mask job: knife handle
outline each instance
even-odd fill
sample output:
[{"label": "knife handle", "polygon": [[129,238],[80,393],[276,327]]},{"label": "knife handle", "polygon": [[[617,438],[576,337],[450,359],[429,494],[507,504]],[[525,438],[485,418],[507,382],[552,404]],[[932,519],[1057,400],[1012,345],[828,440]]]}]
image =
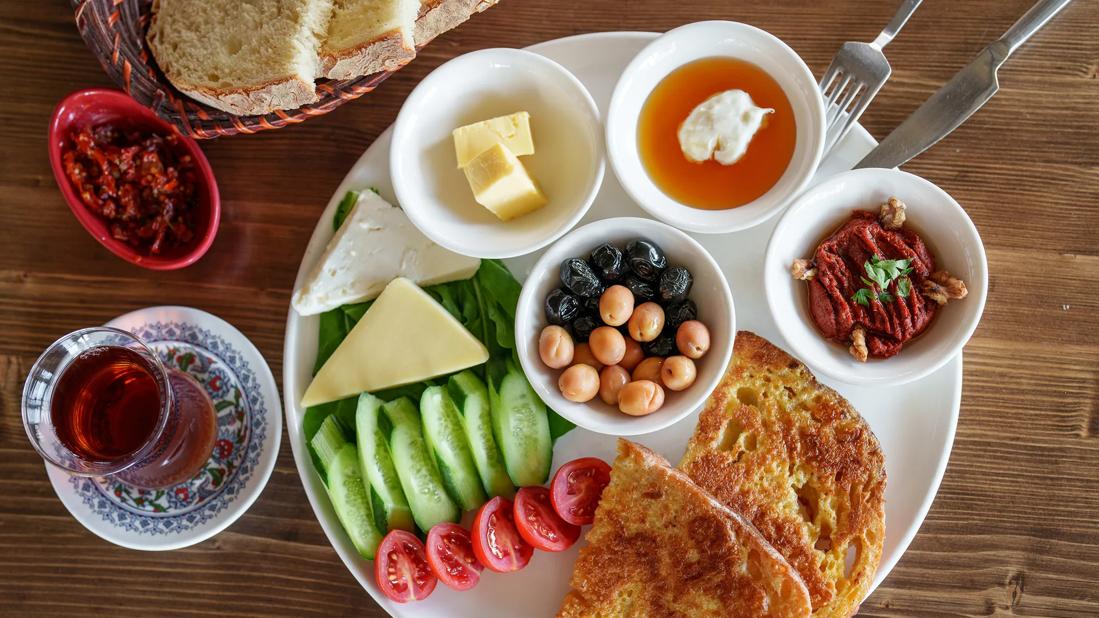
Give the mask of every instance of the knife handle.
[{"label": "knife handle", "polygon": [[876,38],[872,44],[880,49],[885,47],[896,35],[907,22],[911,16],[920,5],[923,0],[904,0],[894,16],[884,29]]},{"label": "knife handle", "polygon": [[1000,42],[1006,44],[1006,53],[1004,59],[1015,51],[1059,12],[1073,0],[1040,0],[1011,26],[1001,38]]}]

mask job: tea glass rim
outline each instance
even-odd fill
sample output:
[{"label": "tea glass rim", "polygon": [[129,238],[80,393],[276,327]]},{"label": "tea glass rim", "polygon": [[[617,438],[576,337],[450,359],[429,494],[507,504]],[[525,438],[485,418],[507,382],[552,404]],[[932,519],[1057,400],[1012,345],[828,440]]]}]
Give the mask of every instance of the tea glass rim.
[{"label": "tea glass rim", "polygon": [[[21,400],[21,411],[24,428],[33,448],[47,462],[72,475],[91,477],[103,477],[119,473],[148,457],[160,439],[166,426],[173,400],[168,372],[157,354],[141,339],[129,331],[109,326],[95,326],[78,329],[58,338],[45,349],[31,366],[24,383]],[[38,434],[38,427],[45,422],[52,427],[52,396],[58,380],[73,359],[51,370],[55,377],[46,381],[47,385],[37,405],[38,421],[32,421],[31,415],[35,413],[30,404],[36,395],[31,391],[39,381],[34,376],[47,372],[43,365],[51,360],[51,354],[67,343],[91,335],[109,335],[121,338],[124,342],[120,347],[136,347],[150,360],[155,369],[161,404],[156,425],[142,446],[132,453],[116,460],[95,460],[86,458],[72,451],[57,438],[55,446],[69,455],[72,460],[82,462],[84,466],[78,469],[58,458],[55,453],[48,452]],[[74,359],[95,345],[84,345],[71,357]]]}]

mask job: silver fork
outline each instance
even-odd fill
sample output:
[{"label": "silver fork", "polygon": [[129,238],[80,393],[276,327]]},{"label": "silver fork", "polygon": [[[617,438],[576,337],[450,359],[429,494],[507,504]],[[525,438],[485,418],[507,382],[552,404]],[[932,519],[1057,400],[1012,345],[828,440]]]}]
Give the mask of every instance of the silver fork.
[{"label": "silver fork", "polygon": [[893,18],[872,43],[845,42],[820,81],[820,91],[825,100],[826,122],[826,138],[824,148],[825,155],[844,137],[891,75],[891,68],[882,50],[896,35],[919,6],[923,0],[904,0]]}]

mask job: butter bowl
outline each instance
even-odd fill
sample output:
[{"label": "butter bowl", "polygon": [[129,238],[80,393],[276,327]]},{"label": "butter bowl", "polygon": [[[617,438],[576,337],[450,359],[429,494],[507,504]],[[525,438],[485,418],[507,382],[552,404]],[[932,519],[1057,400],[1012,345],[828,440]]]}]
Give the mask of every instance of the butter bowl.
[{"label": "butter bowl", "polygon": [[[479,258],[506,258],[526,254],[548,245],[571,229],[589,209],[603,181],[605,162],[602,126],[599,111],[589,92],[573,74],[554,61],[526,50],[495,48],[468,53],[443,64],[420,82],[405,102],[395,122],[390,158],[391,178],[397,200],[417,228],[436,243],[455,252]],[[527,111],[535,151],[518,160],[543,191],[547,203],[538,210],[504,221],[477,201],[464,171],[459,166],[452,132],[462,126]]]},{"label": "butter bowl", "polygon": [[[704,21],[681,26],[665,33],[644,48],[626,68],[616,85],[608,108],[605,131],[608,157],[615,174],[630,197],[652,216],[683,230],[699,233],[728,233],[758,225],[781,211],[807,187],[821,160],[825,135],[824,106],[812,73],[797,53],[777,37],[751,25],[727,21]],[[785,169],[769,189],[743,205],[719,209],[698,208],[673,197],[658,185],[643,159],[640,144],[640,123],[650,96],[664,79],[695,61],[727,57],[753,65],[775,81],[788,102],[794,118],[795,132],[793,150]]]}]

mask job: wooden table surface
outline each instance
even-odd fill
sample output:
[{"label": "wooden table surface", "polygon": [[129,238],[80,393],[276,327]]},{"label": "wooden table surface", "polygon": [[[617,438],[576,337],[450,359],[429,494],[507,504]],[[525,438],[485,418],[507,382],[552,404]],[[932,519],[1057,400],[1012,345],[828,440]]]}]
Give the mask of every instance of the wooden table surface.
[{"label": "wooden table surface", "polygon": [[[307,502],[285,438],[273,477],[252,509],[225,532],[193,548],[167,553],[144,553],[115,547],[87,532],[58,501],[20,423],[19,400],[23,379],[36,356],[57,336],[143,306],[187,304],[221,315],[255,341],[279,377],[284,323],[294,275],[317,216],[354,160],[391,123],[410,90],[433,68],[460,53],[491,46],[519,46],[590,31],[659,30],[702,19],[733,19],[758,25],[787,41],[819,76],[842,41],[872,39],[893,14],[894,1],[509,0],[440,38],[374,93],[297,127],[203,143],[220,183],[224,209],[220,233],[207,256],[191,268],[165,274],[142,270],[113,257],[84,232],[63,202],[47,163],[46,126],[57,100],[79,88],[111,85],[76,33],[68,1],[1,0],[0,10],[0,398],[0,614],[384,615],[339,562]],[[884,583],[863,605],[863,615],[1099,615],[1099,185],[1099,1],[1078,0],[1012,58],[1000,73],[1002,90],[989,104],[946,140],[905,167],[945,188],[969,211],[986,243],[992,280],[984,319],[965,351],[965,384],[956,441],[942,485],[919,534]],[[879,139],[1028,8],[1032,0],[927,0],[888,51],[895,73],[864,117],[864,125]]]}]

